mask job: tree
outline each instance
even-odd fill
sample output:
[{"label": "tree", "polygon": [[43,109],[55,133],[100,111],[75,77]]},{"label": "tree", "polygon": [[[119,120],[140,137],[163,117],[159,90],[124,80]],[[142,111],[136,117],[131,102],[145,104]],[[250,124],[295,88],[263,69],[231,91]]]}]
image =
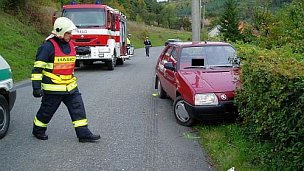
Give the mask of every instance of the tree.
[{"label": "tree", "polygon": [[227,0],[225,3],[224,11],[220,18],[220,31],[223,36],[225,41],[231,40],[230,41],[234,42],[241,39],[241,35],[238,27],[239,21],[238,16],[238,12],[237,7],[238,5],[236,0]]},{"label": "tree", "polygon": [[160,24],[164,27],[168,28],[172,28],[173,24],[177,19],[176,14],[176,10],[175,5],[171,4],[170,5],[166,5],[160,12]]}]

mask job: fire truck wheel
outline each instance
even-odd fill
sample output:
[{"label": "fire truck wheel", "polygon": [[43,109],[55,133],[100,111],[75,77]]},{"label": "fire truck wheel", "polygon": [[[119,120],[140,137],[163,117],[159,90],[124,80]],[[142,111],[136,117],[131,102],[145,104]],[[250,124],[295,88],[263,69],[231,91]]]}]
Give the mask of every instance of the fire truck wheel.
[{"label": "fire truck wheel", "polygon": [[80,67],[80,62],[78,61],[75,62],[75,67]]},{"label": "fire truck wheel", "polygon": [[119,58],[116,60],[116,64],[119,65],[123,65],[124,63],[124,59],[123,58]]},{"label": "fire truck wheel", "polygon": [[106,62],[108,69],[109,70],[114,70],[115,65],[115,61],[113,60],[109,61]]},{"label": "fire truck wheel", "polygon": [[83,61],[83,65],[93,65],[93,61]]}]

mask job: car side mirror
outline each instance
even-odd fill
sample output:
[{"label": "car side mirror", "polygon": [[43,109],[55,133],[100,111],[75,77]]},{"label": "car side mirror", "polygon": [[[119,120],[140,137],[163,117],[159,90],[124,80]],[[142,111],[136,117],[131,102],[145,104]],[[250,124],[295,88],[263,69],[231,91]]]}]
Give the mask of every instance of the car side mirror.
[{"label": "car side mirror", "polygon": [[174,71],[175,71],[175,67],[174,67],[172,62],[168,62],[164,64],[164,68]]}]

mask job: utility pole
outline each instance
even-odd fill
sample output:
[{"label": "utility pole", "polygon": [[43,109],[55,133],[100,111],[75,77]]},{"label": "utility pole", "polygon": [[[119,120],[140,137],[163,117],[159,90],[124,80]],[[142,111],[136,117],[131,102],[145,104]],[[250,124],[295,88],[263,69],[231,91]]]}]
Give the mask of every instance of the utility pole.
[{"label": "utility pole", "polygon": [[205,28],[205,24],[204,26],[205,22],[205,14],[206,8],[207,0],[202,0],[203,6],[200,5],[200,7],[203,7],[203,13],[202,26],[202,30],[203,36],[204,38]]},{"label": "utility pole", "polygon": [[192,0],[192,8],[191,12],[192,11],[191,15],[192,19],[192,40],[193,44],[195,42],[199,42],[200,40],[201,23],[201,15],[200,11],[201,5],[201,0]]}]

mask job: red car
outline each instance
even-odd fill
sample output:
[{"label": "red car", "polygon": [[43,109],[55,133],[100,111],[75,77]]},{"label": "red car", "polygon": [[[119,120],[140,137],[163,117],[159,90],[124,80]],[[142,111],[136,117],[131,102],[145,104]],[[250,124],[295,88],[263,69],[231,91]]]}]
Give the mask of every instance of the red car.
[{"label": "red car", "polygon": [[239,61],[236,56],[236,52],[232,45],[224,42],[201,42],[197,43],[187,42],[175,42],[167,45],[162,52],[157,61],[155,72],[155,88],[158,89],[158,94],[160,98],[164,98],[169,97],[174,100],[174,113],[178,123],[185,126],[192,126],[196,120],[209,120],[230,118],[234,118],[237,113],[237,109],[233,102],[235,94],[235,90],[238,85],[239,71]]}]

